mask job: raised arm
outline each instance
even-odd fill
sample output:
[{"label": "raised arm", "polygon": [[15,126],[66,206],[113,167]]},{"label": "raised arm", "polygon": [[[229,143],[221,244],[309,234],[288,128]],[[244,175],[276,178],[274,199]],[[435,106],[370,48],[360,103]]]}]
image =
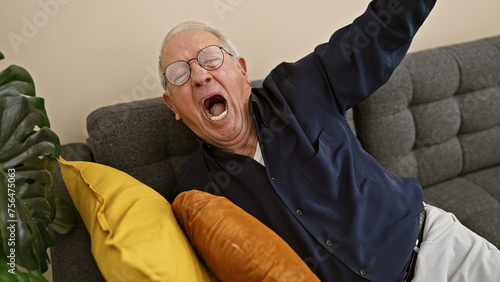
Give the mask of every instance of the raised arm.
[{"label": "raised arm", "polygon": [[[405,56],[415,34],[424,21],[435,4],[436,0],[375,0],[370,3],[366,11],[349,25],[335,32],[327,43],[318,46],[312,54],[300,60],[296,63],[282,66],[284,71],[277,69],[278,73],[285,74],[288,80],[302,90],[303,94],[310,95],[312,99],[334,103],[340,114],[344,114],[345,110],[359,103],[368,97],[388,80],[395,69]],[[322,89],[328,91],[310,91],[309,89]]]},{"label": "raised arm", "polygon": [[315,51],[317,59],[321,61],[324,67],[324,71],[335,94],[340,110],[344,110],[360,102],[366,98],[387,81],[406,54],[413,38],[435,4],[436,0],[380,0],[371,2],[367,10],[350,25],[334,33],[328,44],[318,46]]}]

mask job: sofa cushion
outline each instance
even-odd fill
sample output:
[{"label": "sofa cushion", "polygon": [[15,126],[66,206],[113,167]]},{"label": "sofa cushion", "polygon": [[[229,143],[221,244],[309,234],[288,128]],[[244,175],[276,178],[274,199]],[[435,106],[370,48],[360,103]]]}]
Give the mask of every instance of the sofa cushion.
[{"label": "sofa cushion", "polygon": [[320,281],[306,264],[281,237],[262,223],[224,197],[217,196],[201,191],[194,190],[181,193],[175,199],[172,205],[175,214],[194,247],[211,270],[222,281]]},{"label": "sofa cushion", "polygon": [[459,86],[459,69],[453,55],[445,49],[441,48],[424,51],[411,54],[406,57],[404,65],[411,79],[411,83],[405,86],[412,88],[412,97],[411,102],[415,105],[429,103],[450,97],[456,93]]},{"label": "sofa cushion", "polygon": [[454,56],[460,72],[459,80],[460,82],[457,90],[457,94],[473,92],[477,90],[498,86],[500,79],[500,64],[497,63],[500,61],[500,51],[498,46],[493,45],[489,39],[482,39],[484,40],[475,41],[446,47],[449,51]]},{"label": "sofa cushion", "polygon": [[62,175],[72,199],[91,237],[91,250],[102,274],[107,281],[120,280],[147,281],[211,281],[215,280],[198,258],[178,224],[168,202],[155,191],[128,175],[113,168],[92,162],[67,162],[60,158],[60,164]]},{"label": "sofa cushion", "polygon": [[388,82],[384,85],[382,90],[374,94],[367,100],[354,108],[354,118],[357,135],[365,150],[371,154],[385,169],[394,174],[409,177],[417,177],[418,170],[414,152],[412,151],[414,147],[416,130],[414,120],[410,109],[409,104],[412,99],[413,89],[410,75],[407,69],[403,67],[399,67],[395,71]]},{"label": "sofa cushion", "polygon": [[442,208],[448,211],[453,210],[455,214],[463,224],[473,230],[477,233],[486,237],[493,245],[500,246],[499,218],[500,210],[500,191],[498,184],[500,181],[500,166],[464,175],[426,188],[424,195],[424,200],[428,203]]},{"label": "sofa cushion", "polygon": [[486,130],[460,136],[460,142],[463,152],[463,172],[470,172],[500,164],[500,125]]}]

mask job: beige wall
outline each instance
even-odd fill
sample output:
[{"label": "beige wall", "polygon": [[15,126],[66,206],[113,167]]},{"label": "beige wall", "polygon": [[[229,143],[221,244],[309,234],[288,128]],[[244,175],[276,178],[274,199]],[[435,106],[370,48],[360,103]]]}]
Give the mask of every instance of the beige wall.
[{"label": "beige wall", "polygon": [[[160,96],[162,92],[157,80],[156,67],[159,45],[166,31],[179,22],[194,19],[211,22],[227,33],[247,60],[251,79],[263,78],[271,68],[282,61],[296,60],[310,51],[314,46],[327,40],[331,32],[347,24],[365,9],[368,1],[284,0],[199,0],[169,1],[151,0],[147,1],[91,0],[83,1],[65,0],[15,1],[2,0],[0,12],[0,49],[7,58],[0,63],[1,70],[9,64],[18,64],[28,69],[35,79],[38,96],[44,97],[53,129],[61,138],[61,143],[84,141],[86,137],[85,118],[93,109],[114,103]],[[496,0],[441,0],[417,36],[411,51],[415,51],[500,34],[500,1]]]}]

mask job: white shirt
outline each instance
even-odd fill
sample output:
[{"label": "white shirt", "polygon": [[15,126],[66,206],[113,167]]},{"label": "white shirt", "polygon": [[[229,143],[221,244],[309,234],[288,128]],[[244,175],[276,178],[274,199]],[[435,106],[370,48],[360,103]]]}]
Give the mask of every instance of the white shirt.
[{"label": "white shirt", "polygon": [[264,161],[260,147],[259,141],[258,143],[257,141],[257,145],[255,154],[253,158],[259,163],[265,167],[265,165]]}]

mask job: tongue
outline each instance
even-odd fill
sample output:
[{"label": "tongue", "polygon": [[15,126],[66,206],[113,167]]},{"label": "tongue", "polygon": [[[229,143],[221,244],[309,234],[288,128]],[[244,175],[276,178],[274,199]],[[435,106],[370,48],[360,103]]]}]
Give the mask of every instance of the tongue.
[{"label": "tongue", "polygon": [[210,114],[215,117],[220,115],[221,114],[225,111],[225,104],[223,103],[215,103],[209,110]]}]

